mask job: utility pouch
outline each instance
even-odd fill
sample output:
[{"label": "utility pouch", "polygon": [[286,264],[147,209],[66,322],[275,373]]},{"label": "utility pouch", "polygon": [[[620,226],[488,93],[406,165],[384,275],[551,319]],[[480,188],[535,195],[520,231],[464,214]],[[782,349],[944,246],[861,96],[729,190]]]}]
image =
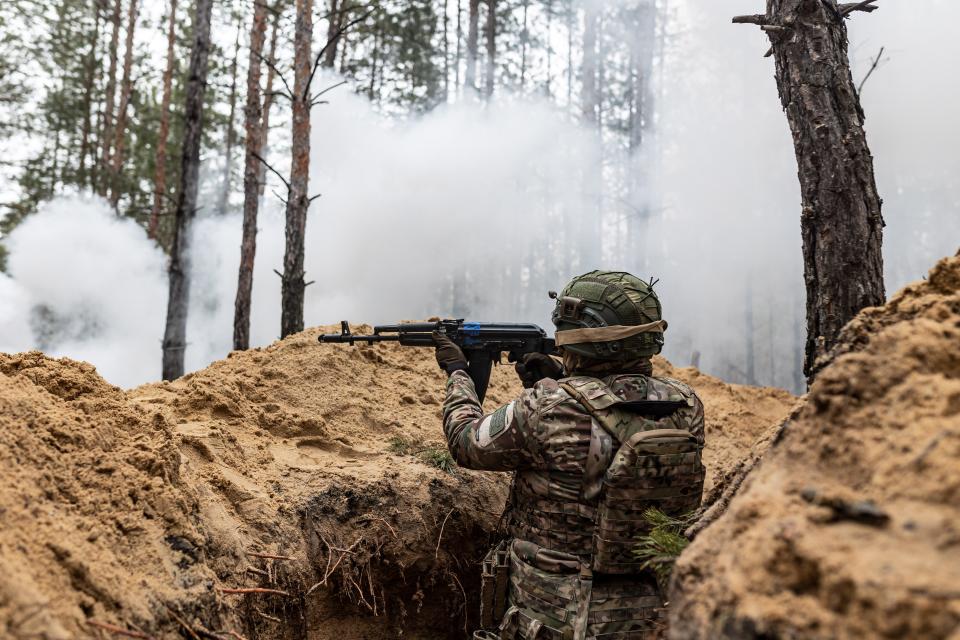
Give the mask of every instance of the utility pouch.
[{"label": "utility pouch", "polygon": [[489,551],[482,563],[481,582],[481,600],[480,623],[481,629],[498,629],[507,609],[509,584],[509,556],[510,540],[503,540]]}]

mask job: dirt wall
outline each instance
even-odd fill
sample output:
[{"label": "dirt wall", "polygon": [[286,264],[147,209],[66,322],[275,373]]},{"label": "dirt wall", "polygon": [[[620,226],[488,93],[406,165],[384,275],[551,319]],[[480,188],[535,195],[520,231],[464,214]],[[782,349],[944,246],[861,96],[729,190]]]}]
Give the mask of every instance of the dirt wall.
[{"label": "dirt wall", "polygon": [[[475,621],[478,562],[493,537],[506,495],[508,476],[452,469],[443,453],[440,413],[444,381],[429,351],[387,345],[354,348],[317,344],[317,328],[264,348],[237,354],[174,382],[151,384],[126,392],[106,384],[88,364],[31,353],[0,357],[0,636],[15,638],[111,638],[118,629],[134,637],[359,639],[364,638],[462,638]],[[731,386],[691,369],[676,369],[658,359],[657,372],[689,381],[702,393],[708,412],[710,486],[719,484],[754,440],[785,415],[796,400],[784,391]],[[495,369],[486,406],[491,409],[520,391],[511,367]]]},{"label": "dirt wall", "polygon": [[866,310],[843,331],[839,347],[811,389],[808,401],[747,481],[722,518],[701,533],[679,560],[671,597],[671,639],[739,638],[960,638],[960,256],[942,260],[925,281],[903,289],[886,306]]}]

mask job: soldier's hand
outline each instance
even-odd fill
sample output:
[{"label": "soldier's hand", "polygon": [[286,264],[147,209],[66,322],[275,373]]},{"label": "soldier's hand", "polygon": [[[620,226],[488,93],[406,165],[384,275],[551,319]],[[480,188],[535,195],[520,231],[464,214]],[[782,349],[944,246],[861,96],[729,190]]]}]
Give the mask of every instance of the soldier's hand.
[{"label": "soldier's hand", "polygon": [[522,356],[515,366],[516,371],[522,383],[525,388],[531,388],[539,381],[546,378],[559,379],[563,377],[563,369],[562,364],[553,358],[544,354],[538,353],[530,353]]},{"label": "soldier's hand", "polygon": [[440,368],[450,374],[458,370],[467,370],[467,360],[462,350],[448,337],[438,331],[434,331],[432,335],[436,350],[436,358]]}]

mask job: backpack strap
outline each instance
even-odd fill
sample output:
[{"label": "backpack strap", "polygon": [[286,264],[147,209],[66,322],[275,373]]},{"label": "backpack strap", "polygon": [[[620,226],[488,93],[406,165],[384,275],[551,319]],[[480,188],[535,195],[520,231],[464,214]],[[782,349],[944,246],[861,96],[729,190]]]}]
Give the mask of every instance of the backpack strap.
[{"label": "backpack strap", "polygon": [[585,376],[562,379],[558,384],[592,416],[592,421],[590,442],[580,496],[581,500],[591,504],[597,499],[602,488],[604,477],[620,448],[626,446],[631,448],[642,440],[660,437],[694,437],[689,432],[657,429],[655,421],[687,406],[685,402],[647,400],[628,402],[619,397],[602,380]]},{"label": "backpack strap", "polygon": [[581,486],[580,499],[590,504],[599,497],[602,488],[604,476],[618,449],[618,445],[628,438],[625,427],[628,423],[621,418],[622,414],[613,408],[621,401],[601,380],[587,377],[576,377],[558,381],[559,385],[590,414],[592,418],[589,449]]}]

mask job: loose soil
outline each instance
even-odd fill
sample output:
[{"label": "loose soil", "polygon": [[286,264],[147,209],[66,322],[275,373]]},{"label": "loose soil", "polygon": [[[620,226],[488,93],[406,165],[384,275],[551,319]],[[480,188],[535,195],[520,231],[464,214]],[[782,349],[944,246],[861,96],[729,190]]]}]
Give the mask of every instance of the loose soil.
[{"label": "loose soil", "polygon": [[791,420],[721,518],[702,532],[679,560],[671,594],[670,637],[678,639],[842,638],[960,638],[960,255],[940,262],[926,281],[907,287],[883,307],[868,309],[845,328],[838,346],[819,375],[801,412]]},{"label": "loose soil", "polygon": [[[0,637],[57,639],[98,637],[207,638],[294,638],[350,640],[388,638],[462,638],[477,618],[478,563],[495,533],[508,485],[507,475],[445,468],[440,419],[444,380],[429,351],[386,345],[352,348],[317,344],[318,327],[265,348],[239,353],[174,382],[150,384],[126,392],[103,381],[90,364],[29,353],[0,357]],[[718,486],[761,433],[782,420],[796,399],[785,391],[732,386],[692,369],[676,369],[658,359],[657,373],[690,381],[705,399],[708,417],[710,487]],[[520,389],[510,367],[495,369],[486,405],[489,409],[512,398]]]}]

